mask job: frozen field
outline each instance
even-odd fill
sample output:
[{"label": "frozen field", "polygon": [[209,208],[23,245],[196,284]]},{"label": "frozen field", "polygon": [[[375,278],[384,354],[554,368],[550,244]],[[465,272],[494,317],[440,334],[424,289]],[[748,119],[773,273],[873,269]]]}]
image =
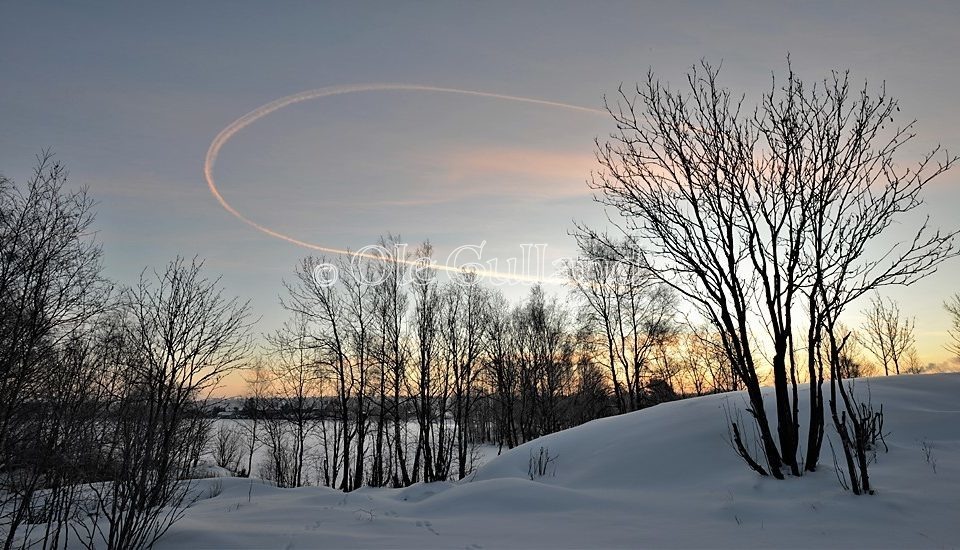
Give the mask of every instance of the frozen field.
[{"label": "frozen field", "polygon": [[[880,454],[870,473],[877,495],[857,497],[840,489],[826,443],[819,471],[803,478],[781,481],[759,478],[740,461],[726,441],[724,403],[742,408],[742,397],[737,394],[705,397],[661,405],[636,413],[601,420],[536,440],[488,461],[472,478],[459,483],[420,484],[406,489],[362,489],[348,495],[324,488],[279,489],[248,479],[202,480],[201,488],[222,486],[222,492],[195,504],[158,544],[158,548],[491,548],[779,547],[954,548],[960,544],[960,377],[958,373],[859,380],[858,392],[865,392],[868,382],[875,405],[883,402],[889,452]],[[544,476],[530,480],[530,458],[543,448],[551,458]]]}]

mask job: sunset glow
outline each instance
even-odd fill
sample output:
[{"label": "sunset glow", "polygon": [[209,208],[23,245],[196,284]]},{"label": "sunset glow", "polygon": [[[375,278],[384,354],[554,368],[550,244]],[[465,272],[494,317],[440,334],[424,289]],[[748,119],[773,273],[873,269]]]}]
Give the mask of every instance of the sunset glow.
[{"label": "sunset glow", "polygon": [[0,1],[0,547],[60,550],[304,549],[951,548],[959,545],[960,415],[960,2],[953,0],[822,2],[558,0],[242,2]]}]

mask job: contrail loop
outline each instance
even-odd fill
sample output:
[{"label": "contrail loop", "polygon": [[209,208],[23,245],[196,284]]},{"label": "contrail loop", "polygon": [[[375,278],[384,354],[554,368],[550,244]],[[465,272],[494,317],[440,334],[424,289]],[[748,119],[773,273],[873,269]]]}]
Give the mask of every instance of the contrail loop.
[{"label": "contrail loop", "polygon": [[[295,103],[337,95],[370,91],[416,91],[448,93],[521,102],[594,114],[607,115],[602,110],[559,102],[519,96],[453,88],[407,84],[374,83],[360,85],[334,86],[305,91],[278,99],[257,108],[234,121],[217,134],[207,151],[204,163],[204,174],[209,190],[224,209],[238,219],[265,234],[309,249],[334,254],[352,255],[377,260],[386,259],[374,254],[352,252],[345,249],[326,247],[300,240],[262,225],[246,217],[232,206],[218,190],[213,174],[213,170],[220,150],[236,133],[258,120],[278,110]],[[528,282],[563,282],[555,278],[544,278],[519,273],[511,274],[477,268],[476,273],[481,276]],[[461,268],[440,264],[430,264],[432,268],[439,271],[460,272]],[[391,261],[406,265],[421,266],[419,262],[402,258],[385,258]]]}]

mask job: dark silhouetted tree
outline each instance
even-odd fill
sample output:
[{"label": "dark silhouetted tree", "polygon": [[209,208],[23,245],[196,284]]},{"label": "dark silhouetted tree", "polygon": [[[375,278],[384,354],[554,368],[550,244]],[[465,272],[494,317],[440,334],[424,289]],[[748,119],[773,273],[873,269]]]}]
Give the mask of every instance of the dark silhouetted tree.
[{"label": "dark silhouetted tree", "polygon": [[[806,84],[790,70],[783,81],[775,81],[756,107],[746,107],[744,98],[717,84],[718,71],[705,62],[689,73],[684,91],[663,86],[650,72],[645,83],[629,92],[621,88],[618,103],[607,107],[618,128],[608,141],[598,143],[598,157],[604,170],[592,180],[600,202],[621,216],[624,237],[637,244],[638,254],[618,255],[615,241],[582,227],[585,236],[603,245],[612,257],[644,267],[695,307],[717,333],[731,367],[746,389],[763,457],[743,457],[759,473],[780,478],[816,468],[822,441],[824,364],[828,364],[833,408],[837,391],[844,393],[838,374],[840,353],[845,336],[837,333],[839,316],[852,301],[882,286],[911,283],[933,272],[943,260],[956,254],[952,232],[944,234],[921,225],[911,238],[872,255],[896,219],[918,208],[923,187],[957,160],[935,149],[914,168],[899,168],[893,157],[912,136],[912,125],[886,131],[898,106],[883,90],[851,92],[846,74],[835,73],[821,83]],[[830,350],[825,363],[817,352],[805,354],[811,396],[806,460],[800,460],[799,369],[804,368],[800,342],[806,320],[806,349],[817,350],[825,339]],[[768,418],[760,388],[764,366],[756,361],[764,355],[772,369],[775,419]],[[732,430],[735,436],[755,430]],[[845,398],[846,408],[856,405]],[[746,452],[740,440],[735,447]]]}]

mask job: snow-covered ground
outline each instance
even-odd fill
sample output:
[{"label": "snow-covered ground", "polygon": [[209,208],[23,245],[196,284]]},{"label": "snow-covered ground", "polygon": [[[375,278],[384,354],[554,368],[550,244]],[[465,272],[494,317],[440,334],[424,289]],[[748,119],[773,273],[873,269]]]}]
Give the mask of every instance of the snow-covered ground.
[{"label": "snow-covered ground", "polygon": [[[326,488],[279,489],[248,479],[202,480],[204,486],[222,485],[222,493],[196,503],[156,546],[161,549],[188,548],[541,548],[733,547],[951,548],[960,546],[960,373],[858,380],[858,394],[865,395],[868,383],[875,406],[883,402],[889,452],[880,454],[870,473],[877,494],[857,497],[839,487],[829,448],[826,444],[818,473],[784,481],[761,478],[746,468],[727,443],[724,405],[743,408],[740,394],[713,396],[665,404],[632,414],[599,420],[531,442],[489,461],[471,478],[458,483],[420,484],[400,490],[366,488],[346,495]],[[545,475],[531,481],[529,474],[530,456],[539,456],[541,446],[552,458]]]}]

